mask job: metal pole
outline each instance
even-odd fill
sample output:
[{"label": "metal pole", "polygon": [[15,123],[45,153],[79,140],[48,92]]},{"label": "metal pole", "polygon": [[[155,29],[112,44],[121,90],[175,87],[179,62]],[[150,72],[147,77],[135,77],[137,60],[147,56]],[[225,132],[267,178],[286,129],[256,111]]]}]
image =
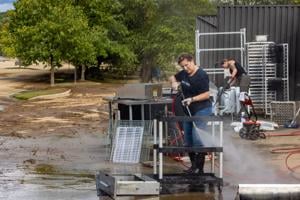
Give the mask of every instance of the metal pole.
[{"label": "metal pole", "polygon": [[200,36],[211,35],[226,35],[229,34],[227,35],[234,34],[241,34],[241,32],[209,32],[205,33],[199,33]]},{"label": "metal pole", "polygon": [[[159,155],[159,180],[162,180],[163,176],[163,154],[160,150]],[[162,143],[163,137],[163,122],[160,121],[159,124],[159,148],[161,149],[163,146],[163,141]]]},{"label": "metal pole", "polygon": [[233,47],[231,48],[215,48],[205,49],[201,49],[201,51],[225,51],[228,50],[226,51],[233,50],[239,50],[240,52],[241,48],[242,47]]},{"label": "metal pole", "polygon": [[242,66],[245,66],[243,60],[244,62],[243,57],[243,33],[242,29],[240,29],[241,33],[240,31],[240,50],[241,62]]},{"label": "metal pole", "polygon": [[264,102],[265,116],[266,118],[267,112],[267,108],[268,104],[267,106],[268,95],[267,80],[268,82],[266,75],[266,58],[267,60],[266,55],[266,47],[267,46],[263,45],[263,77],[264,81],[263,86],[264,84],[263,88],[264,86]]},{"label": "metal pole", "polygon": [[[223,152],[224,151],[220,152],[219,161],[220,168],[219,169],[219,177],[222,178],[223,178]],[[220,147],[223,147],[223,123],[222,121],[218,122],[221,124],[219,124],[220,126]]]},{"label": "metal pole", "polygon": [[[144,109],[145,105],[146,104],[142,104],[141,107],[141,117],[142,121],[144,121],[145,115]],[[149,120],[151,120],[150,118]]]},{"label": "metal pole", "polygon": [[[245,61],[246,59],[246,28],[243,28],[244,32],[244,36],[243,34],[244,38],[243,46],[244,48],[244,55]],[[245,62],[244,64],[246,65],[246,61]],[[248,72],[248,71],[247,70],[247,72]]]},{"label": "metal pole", "polygon": [[[154,148],[153,151],[153,174],[155,174],[156,176],[157,172],[157,149]],[[155,146],[157,143],[157,121],[155,118],[153,121],[153,131],[154,139],[153,137],[154,143]]]},{"label": "metal pole", "polygon": [[[215,171],[215,167],[214,169],[215,163],[215,152],[212,152],[212,155],[211,160],[212,158],[211,163],[211,170],[213,174]],[[215,121],[212,121],[211,125],[212,123],[212,130],[213,144],[215,144],[215,125],[216,125]]]},{"label": "metal pole", "polygon": [[129,105],[129,119],[132,120],[133,119],[132,110],[132,105]]},{"label": "metal pole", "polygon": [[117,112],[117,119],[120,120],[121,120],[121,114],[119,109]]},{"label": "metal pole", "polygon": [[287,85],[287,100],[288,102],[290,98],[289,97],[289,58],[288,54],[289,56],[288,48],[288,44],[289,43],[285,44],[286,53],[285,58],[286,56],[286,71]]},{"label": "metal pole", "polygon": [[[168,144],[168,139],[167,141],[168,135],[168,122],[167,121],[164,123],[165,125],[164,129],[165,127],[165,134],[166,144]],[[165,116],[169,115],[168,114],[168,110],[167,105],[166,103],[164,108]]]},{"label": "metal pole", "polygon": [[195,33],[196,50],[195,53],[196,51],[196,65],[200,66],[200,51],[197,51],[200,49],[199,36],[199,30],[196,30]]}]

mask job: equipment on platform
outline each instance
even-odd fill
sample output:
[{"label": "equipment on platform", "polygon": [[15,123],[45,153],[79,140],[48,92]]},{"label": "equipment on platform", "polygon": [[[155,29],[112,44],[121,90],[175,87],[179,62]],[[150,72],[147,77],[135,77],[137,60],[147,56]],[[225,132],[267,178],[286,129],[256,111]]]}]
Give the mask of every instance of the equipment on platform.
[{"label": "equipment on platform", "polygon": [[126,84],[122,87],[117,90],[117,92],[116,97],[120,99],[148,99],[162,97],[162,84],[158,83],[132,83],[130,84]]},{"label": "equipment on platform", "polygon": [[[223,122],[219,118],[211,116],[211,117],[188,116],[177,116],[169,117],[169,116],[158,122],[158,123],[154,119],[154,129],[153,164],[153,177],[159,181],[161,185],[163,191],[166,192],[170,189],[170,185],[178,184],[181,185],[186,184],[197,187],[197,185],[202,184],[217,185],[220,192],[223,185]],[[163,142],[163,136],[164,124],[167,122],[177,122],[181,121],[182,122],[187,121],[194,122],[198,120],[206,121],[208,126],[211,128],[211,134],[212,140],[215,144],[209,145],[189,147],[184,146],[164,145]],[[189,174],[185,173],[164,173],[163,170],[164,154],[177,153],[189,153],[191,152],[200,153],[207,152],[211,153],[212,157],[211,162],[211,173],[193,173]],[[216,166],[215,161],[219,162],[217,164],[219,171],[214,170]],[[216,159],[215,154],[218,154],[218,159]],[[158,128],[158,134],[156,133]]]},{"label": "equipment on platform", "polygon": [[[153,161],[153,174],[136,174],[136,171],[132,174],[110,174],[100,171],[96,174],[96,184],[97,194],[100,199],[124,197],[129,196],[136,196],[157,195],[167,193],[172,194],[172,184],[174,189],[179,185],[187,188],[196,190],[201,184],[207,184],[210,188],[217,186],[220,192],[223,182],[223,123],[218,117],[208,116],[204,117],[184,116],[173,117],[169,115],[167,104],[173,99],[159,98],[152,98],[157,95],[149,92],[151,90],[144,85],[145,93],[141,92],[139,97],[152,97],[149,99],[133,99],[134,95],[129,99],[120,99],[128,96],[119,91],[118,99],[111,99],[109,106],[110,125],[109,134],[111,147],[110,154],[111,161],[119,163],[136,163],[146,161]],[[189,174],[177,171],[169,173],[163,173],[163,155],[178,154],[190,153],[188,152],[203,153],[209,152],[211,156],[211,170],[207,173],[193,173]],[[187,121],[193,122],[199,120],[207,124],[207,130],[201,130],[201,137],[208,134],[212,143],[203,143],[207,146],[186,147],[182,144],[169,142],[170,137],[172,133],[169,132],[171,123]],[[150,120],[145,120],[144,115],[144,105],[149,104],[149,110],[152,104],[164,104],[165,109],[163,115],[158,118],[149,117]],[[114,119],[112,102],[129,105],[129,120],[120,119],[120,110]],[[135,120],[132,106],[141,105],[142,116],[142,120]],[[153,150],[152,156],[153,160],[150,160],[149,149]],[[156,88],[151,83],[150,88]],[[128,91],[130,87],[126,85]],[[216,166],[218,166],[218,170],[215,170]]]},{"label": "equipment on platform", "polygon": [[[167,130],[165,129],[168,125],[168,123],[176,121],[186,121],[203,120],[203,117],[195,117],[183,116],[171,117],[167,116],[162,119],[162,121],[153,120],[153,138],[150,139],[153,141],[153,174],[109,174],[99,170],[96,175],[96,186],[97,194],[101,200],[108,198],[118,199],[118,197],[141,196],[155,196],[161,194],[172,194],[172,186],[181,185],[179,186],[187,185],[184,187],[193,188],[194,190],[203,184],[207,184],[210,188],[216,186],[221,191],[223,184],[223,123],[219,118],[211,116],[204,118],[211,132],[211,136],[214,142],[214,145],[208,146],[195,147],[175,146],[166,144],[165,135]],[[189,174],[181,172],[179,173],[164,173],[163,170],[164,161],[163,154],[178,153],[188,153],[191,152],[211,152],[211,171],[203,173],[193,173]],[[218,170],[216,170],[216,166],[218,166]]]},{"label": "equipment on platform", "polygon": [[218,91],[218,92],[216,100],[214,104],[214,106],[218,103],[220,103],[221,97],[224,93],[226,89],[227,90],[230,88],[231,84],[234,80],[235,79],[231,79],[227,82],[226,83],[223,87],[222,86],[220,91]]},{"label": "equipment on platform", "polygon": [[236,86],[231,87],[231,84],[236,80],[234,79],[227,79],[226,77],[224,86],[220,87],[218,91],[213,105],[215,112],[216,115],[224,116],[222,115],[226,114],[232,114],[230,115],[236,114],[239,112],[240,108],[239,96],[238,96],[240,92],[240,87],[234,87]]},{"label": "equipment on platform", "polygon": [[[241,92],[240,95],[240,101],[242,105],[243,109],[247,116],[243,116],[243,127],[240,129],[239,134],[241,138],[246,139],[255,140],[259,138],[264,138],[266,137],[264,133],[260,130],[260,125],[261,125],[257,120],[257,115],[255,111],[253,103],[249,95],[245,92]],[[250,106],[252,111],[253,112],[249,112],[247,108],[247,106]]]}]

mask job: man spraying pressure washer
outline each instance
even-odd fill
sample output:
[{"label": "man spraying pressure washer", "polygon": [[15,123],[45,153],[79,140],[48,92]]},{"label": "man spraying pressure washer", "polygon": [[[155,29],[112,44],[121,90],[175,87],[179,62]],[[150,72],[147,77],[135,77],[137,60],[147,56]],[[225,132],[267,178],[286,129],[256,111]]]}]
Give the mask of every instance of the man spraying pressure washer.
[{"label": "man spraying pressure washer", "polygon": [[[183,54],[178,57],[177,63],[184,69],[169,78],[172,85],[172,88],[176,90],[180,85],[180,89],[184,98],[182,101],[184,107],[187,115],[192,116],[208,116],[212,114],[212,105],[210,100],[209,87],[209,80],[208,76],[204,70],[199,67],[195,64],[194,57],[190,54]],[[206,123],[202,121],[197,121],[193,122],[183,122],[184,136],[184,142],[185,146],[190,146],[195,147],[204,145],[201,139],[201,129],[205,129]],[[187,173],[203,173],[205,158],[206,153],[195,153],[193,152],[188,154],[191,161],[191,167],[187,170],[184,171]]]}]

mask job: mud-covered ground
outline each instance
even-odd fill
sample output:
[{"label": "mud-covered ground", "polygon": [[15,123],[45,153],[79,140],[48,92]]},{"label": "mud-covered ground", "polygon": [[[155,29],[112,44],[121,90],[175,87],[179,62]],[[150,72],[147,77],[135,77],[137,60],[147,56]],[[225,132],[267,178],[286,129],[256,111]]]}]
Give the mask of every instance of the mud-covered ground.
[{"label": "mud-covered ground", "polygon": [[[58,199],[97,199],[95,187],[95,174],[99,169],[114,173],[135,173],[139,172],[150,173],[152,169],[138,165],[128,165],[114,164],[107,161],[109,155],[107,150],[108,106],[103,97],[112,96],[120,84],[96,83],[91,82],[63,83],[59,85],[71,90],[70,95],[51,99],[40,99],[24,101],[15,100],[9,97],[12,93],[33,88],[44,88],[50,85],[45,80],[49,72],[41,66],[32,66],[26,69],[21,69],[14,65],[14,61],[0,62],[0,195],[0,199],[6,200],[25,199],[23,200]],[[224,147],[224,185],[222,194],[212,192],[182,193],[175,195],[162,195],[159,199],[233,199],[237,191],[237,184],[242,183],[299,183],[300,170],[296,167],[293,174],[290,169],[300,164],[300,155],[296,153],[288,157],[287,153],[282,153],[282,148],[299,147],[300,141],[300,136],[287,136],[269,137],[265,139],[253,141],[243,140],[229,127],[230,119],[225,118]],[[179,170],[185,166],[171,161],[170,167]],[[289,129],[287,130],[277,130],[277,134],[299,131],[299,129]],[[72,70],[67,65],[64,70]]]}]

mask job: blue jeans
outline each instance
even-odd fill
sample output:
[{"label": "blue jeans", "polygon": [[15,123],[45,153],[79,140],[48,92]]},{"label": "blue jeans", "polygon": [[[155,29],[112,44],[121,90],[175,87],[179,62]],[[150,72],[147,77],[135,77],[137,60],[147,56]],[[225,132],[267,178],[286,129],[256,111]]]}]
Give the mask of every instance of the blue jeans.
[{"label": "blue jeans", "polygon": [[[202,134],[198,131],[205,130],[207,126],[207,122],[202,120],[201,120],[194,121],[195,125],[196,125],[198,130],[197,131],[193,125],[193,122],[185,122],[183,123],[184,135],[184,145],[187,146],[203,146],[203,144],[200,135]],[[210,116],[212,113],[212,108],[211,106],[200,110],[193,115],[194,116]]]}]

